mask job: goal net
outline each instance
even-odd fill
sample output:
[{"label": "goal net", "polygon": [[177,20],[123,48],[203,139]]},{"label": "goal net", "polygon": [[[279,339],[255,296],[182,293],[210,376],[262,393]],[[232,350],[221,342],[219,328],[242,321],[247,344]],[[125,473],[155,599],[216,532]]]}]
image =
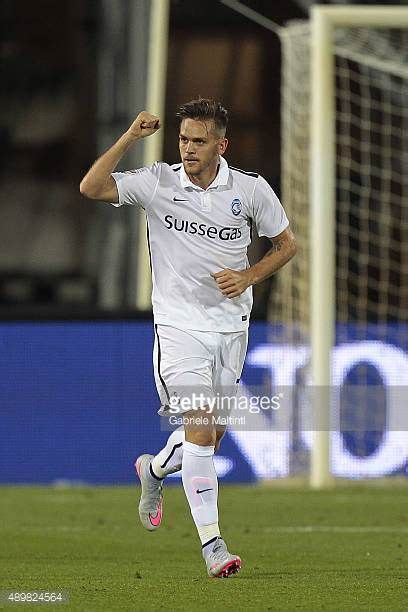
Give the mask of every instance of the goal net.
[{"label": "goal net", "polygon": [[[334,99],[336,135],[335,286],[336,354],[333,358],[332,384],[347,387],[340,399],[339,431],[332,432],[332,473],[342,476],[377,476],[405,471],[408,460],[408,440],[396,406],[392,421],[387,403],[390,388],[399,386],[399,398],[404,396],[404,385],[408,385],[407,327],[408,281],[408,30],[364,27],[336,27],[333,33],[335,77]],[[282,185],[283,201],[299,244],[296,259],[278,274],[270,304],[270,321],[283,323],[286,346],[308,347],[310,340],[310,183],[310,116],[312,83],[310,67],[311,32],[309,22],[291,22],[282,33],[282,156]],[[306,433],[299,442],[295,431],[292,448],[292,470],[305,470]],[[359,397],[359,384],[366,389],[370,383],[373,389]],[[299,373],[293,385],[299,385]],[[302,371],[307,372],[307,358]]]}]

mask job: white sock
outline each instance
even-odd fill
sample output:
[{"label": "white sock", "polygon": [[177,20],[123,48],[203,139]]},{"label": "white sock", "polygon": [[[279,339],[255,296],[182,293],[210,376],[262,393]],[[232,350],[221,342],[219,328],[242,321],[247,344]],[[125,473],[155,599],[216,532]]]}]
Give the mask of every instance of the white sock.
[{"label": "white sock", "polygon": [[210,525],[201,526],[197,526],[198,533],[202,544],[202,549],[204,556],[205,556],[211,552],[213,547],[209,544],[214,544],[215,540],[220,536],[220,532],[218,522]]},{"label": "white sock", "polygon": [[183,445],[185,438],[184,426],[182,426],[171,433],[164,448],[154,457],[151,463],[151,467],[154,474],[160,479],[181,469],[183,453]]},{"label": "white sock", "polygon": [[192,516],[197,528],[202,545],[206,544],[208,540],[220,535],[218,524],[218,509],[217,505],[218,493],[218,482],[213,460],[214,450],[214,446],[201,446],[185,441],[183,445],[182,476],[183,485],[187,499],[189,503]]}]

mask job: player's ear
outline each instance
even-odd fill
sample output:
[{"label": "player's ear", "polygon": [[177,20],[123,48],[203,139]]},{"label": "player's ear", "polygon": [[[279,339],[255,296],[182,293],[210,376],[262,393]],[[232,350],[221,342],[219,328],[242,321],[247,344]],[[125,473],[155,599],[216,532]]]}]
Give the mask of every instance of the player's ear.
[{"label": "player's ear", "polygon": [[227,148],[228,144],[228,139],[224,138],[220,138],[218,146],[219,150],[219,154],[222,155],[223,155]]}]

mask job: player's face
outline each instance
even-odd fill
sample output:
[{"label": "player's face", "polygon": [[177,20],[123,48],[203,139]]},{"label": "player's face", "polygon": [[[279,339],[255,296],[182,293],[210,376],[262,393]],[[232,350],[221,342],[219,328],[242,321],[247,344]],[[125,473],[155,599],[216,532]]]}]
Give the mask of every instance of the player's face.
[{"label": "player's face", "polygon": [[207,170],[215,166],[218,162],[218,156],[224,154],[227,144],[226,138],[217,133],[214,128],[214,124],[212,120],[204,120],[184,119],[180,125],[179,144],[180,155],[186,173],[194,176],[203,174]]}]

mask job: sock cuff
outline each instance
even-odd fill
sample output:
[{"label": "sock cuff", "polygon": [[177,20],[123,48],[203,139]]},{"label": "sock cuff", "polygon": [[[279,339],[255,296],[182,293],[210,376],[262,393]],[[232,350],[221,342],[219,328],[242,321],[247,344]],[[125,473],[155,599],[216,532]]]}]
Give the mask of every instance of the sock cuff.
[{"label": "sock cuff", "polygon": [[186,453],[197,456],[213,456],[215,447],[213,446],[202,446],[186,441],[183,444],[183,452]]},{"label": "sock cuff", "polygon": [[156,475],[152,467],[152,463],[150,463],[149,468],[150,473],[153,478],[159,481],[163,480],[163,477],[160,477]]},{"label": "sock cuff", "polygon": [[220,535],[212,537],[210,540],[209,540],[203,544],[202,545],[202,549],[203,549],[207,546],[213,543],[219,538],[221,537]]}]

